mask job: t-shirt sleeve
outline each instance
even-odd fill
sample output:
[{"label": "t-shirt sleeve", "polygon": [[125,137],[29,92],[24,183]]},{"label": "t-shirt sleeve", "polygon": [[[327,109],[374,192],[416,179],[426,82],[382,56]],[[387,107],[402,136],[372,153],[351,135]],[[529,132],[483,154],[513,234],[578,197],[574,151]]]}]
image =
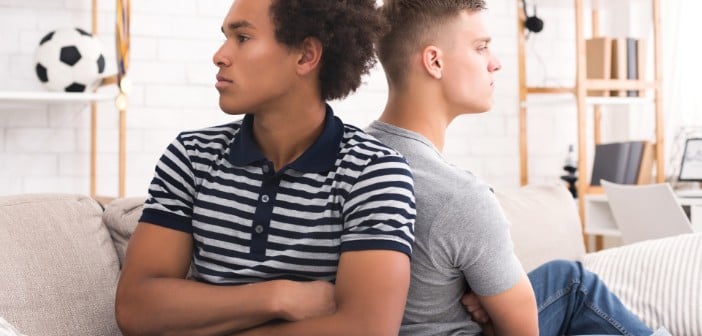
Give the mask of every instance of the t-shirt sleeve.
[{"label": "t-shirt sleeve", "polygon": [[411,256],[412,246],[414,239],[414,225],[416,214],[412,175],[409,167],[404,159],[398,155],[378,155],[372,159],[355,181],[343,205],[344,228],[341,240],[341,252],[361,250],[392,250],[399,251]]},{"label": "t-shirt sleeve", "polygon": [[156,166],[154,176],[149,187],[149,195],[145,203],[140,222],[145,222],[169,228],[188,233],[192,233],[192,210],[195,191],[195,183],[193,167],[181,134],[167,147]]},{"label": "t-shirt sleeve", "polygon": [[444,227],[441,233],[433,232],[445,236],[441,243],[433,247],[443,250],[437,255],[442,255],[452,267],[456,267],[462,271],[470,287],[476,294],[484,296],[495,295],[513,287],[520,279],[524,272],[520,262],[515,254],[510,232],[510,224],[503,212],[496,197],[488,185],[481,183],[475,183],[469,186],[463,187],[459,197],[446,203],[444,210],[440,212],[444,218],[436,222],[445,222],[448,226]]}]

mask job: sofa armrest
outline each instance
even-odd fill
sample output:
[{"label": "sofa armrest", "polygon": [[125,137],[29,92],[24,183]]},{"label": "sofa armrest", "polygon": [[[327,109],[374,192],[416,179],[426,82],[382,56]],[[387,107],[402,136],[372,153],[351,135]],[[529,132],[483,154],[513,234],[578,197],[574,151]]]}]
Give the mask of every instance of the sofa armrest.
[{"label": "sofa armrest", "polygon": [[141,215],[145,198],[143,197],[132,197],[128,198],[117,199],[109,203],[105,208],[102,219],[109,231],[115,246],[119,260],[120,270],[122,266],[129,240],[138,223],[138,220]]},{"label": "sofa armrest", "polygon": [[112,240],[101,220],[102,209],[97,202],[87,196],[58,194],[29,194],[0,197],[0,315],[26,335],[115,335],[119,333],[114,315],[114,304],[116,285],[119,273],[118,260]]}]

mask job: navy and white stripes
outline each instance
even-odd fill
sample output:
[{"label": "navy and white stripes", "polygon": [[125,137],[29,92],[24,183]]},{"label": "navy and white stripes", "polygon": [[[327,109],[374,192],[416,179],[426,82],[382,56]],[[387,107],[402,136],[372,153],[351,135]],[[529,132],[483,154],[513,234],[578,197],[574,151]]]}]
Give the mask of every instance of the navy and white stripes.
[{"label": "navy and white stripes", "polygon": [[411,255],[415,207],[410,169],[400,155],[355,127],[343,124],[328,111],[323,133],[314,145],[295,162],[277,172],[253,144],[250,128],[253,117],[248,116],[242,121],[198,131],[181,133],[167,149],[157,166],[141,221],[163,226],[193,234],[193,276],[198,280],[219,284],[238,284],[277,279],[301,280],[306,279],[334,280],[340,253],[346,251],[377,249],[395,250]]}]

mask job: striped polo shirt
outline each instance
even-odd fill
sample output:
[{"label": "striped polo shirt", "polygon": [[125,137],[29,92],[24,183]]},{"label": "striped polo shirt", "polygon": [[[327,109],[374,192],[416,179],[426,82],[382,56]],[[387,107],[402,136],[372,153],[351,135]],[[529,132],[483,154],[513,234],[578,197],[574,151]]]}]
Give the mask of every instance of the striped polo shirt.
[{"label": "striped polo shirt", "polygon": [[301,280],[334,280],[340,255],[344,251],[371,250],[395,250],[410,255],[413,241],[413,227],[416,214],[411,171],[402,156],[354,126],[346,125],[327,107],[324,129],[319,137],[298,159],[276,172],[272,163],[264,157],[255,143],[252,132],[253,115],[247,115],[241,120],[228,124],[180,134],[166,150],[157,165],[140,221],[193,234],[192,276],[197,280],[215,284],[241,284],[278,279]]}]

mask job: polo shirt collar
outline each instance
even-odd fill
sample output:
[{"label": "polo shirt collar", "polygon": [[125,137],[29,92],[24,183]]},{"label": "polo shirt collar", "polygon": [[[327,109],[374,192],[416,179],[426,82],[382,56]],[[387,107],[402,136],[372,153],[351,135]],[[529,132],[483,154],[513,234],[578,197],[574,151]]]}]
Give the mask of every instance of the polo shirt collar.
[{"label": "polo shirt collar", "polygon": [[[341,120],[335,116],[331,107],[327,104],[324,125],[322,132],[312,145],[297,159],[286,167],[280,170],[282,171],[289,167],[304,173],[315,173],[327,171],[332,169],[336,162],[344,132],[344,126]],[[247,113],[243,119],[239,132],[230,146],[230,162],[237,166],[243,166],[267,160],[258,147],[253,136],[253,123],[254,115]]]}]

